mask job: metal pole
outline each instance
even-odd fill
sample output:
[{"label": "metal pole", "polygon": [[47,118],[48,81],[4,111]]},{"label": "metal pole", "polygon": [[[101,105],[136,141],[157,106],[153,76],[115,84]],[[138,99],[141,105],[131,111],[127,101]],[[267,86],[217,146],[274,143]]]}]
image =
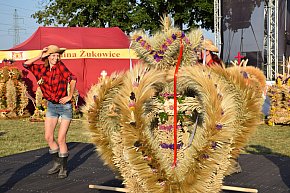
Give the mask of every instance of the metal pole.
[{"label": "metal pole", "polygon": [[272,80],[272,42],[271,40],[273,35],[272,32],[271,22],[271,18],[273,7],[273,1],[271,0],[268,1],[267,10],[267,78],[268,80]]},{"label": "metal pole", "polygon": [[279,24],[278,20],[279,14],[278,15],[279,7],[279,0],[276,0],[275,3],[275,25],[274,23],[275,37],[274,51],[275,55],[274,53],[275,59],[275,79],[277,78],[279,71],[279,66],[278,68],[279,61],[279,57],[278,59],[279,54],[278,51],[279,53],[278,49],[279,49],[278,45],[279,43],[278,38],[279,40],[279,35],[278,28],[279,28],[278,24]]},{"label": "metal pole", "polygon": [[[285,13],[284,22],[285,20],[284,26],[285,24],[284,28],[285,32],[284,31],[285,35],[284,33],[285,37],[283,38],[285,38],[285,42],[287,42],[287,6],[288,0],[286,0],[285,3],[284,10],[285,8]],[[283,74],[285,74],[286,66],[288,70],[289,67],[287,66],[286,65],[286,57],[287,43],[284,44],[285,48],[284,46],[283,59]]]}]

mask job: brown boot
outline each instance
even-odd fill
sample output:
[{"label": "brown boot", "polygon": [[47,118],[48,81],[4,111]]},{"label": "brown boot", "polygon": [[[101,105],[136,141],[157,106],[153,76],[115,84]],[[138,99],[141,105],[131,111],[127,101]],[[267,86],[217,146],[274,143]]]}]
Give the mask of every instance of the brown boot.
[{"label": "brown boot", "polygon": [[58,176],[58,178],[62,179],[67,177],[67,167],[68,153],[59,153],[60,165],[61,165],[60,168]]},{"label": "brown boot", "polygon": [[52,157],[53,164],[52,168],[47,171],[47,172],[49,175],[54,174],[58,172],[59,172],[61,166],[59,158],[59,149],[55,149],[57,150],[49,150],[49,152]]}]

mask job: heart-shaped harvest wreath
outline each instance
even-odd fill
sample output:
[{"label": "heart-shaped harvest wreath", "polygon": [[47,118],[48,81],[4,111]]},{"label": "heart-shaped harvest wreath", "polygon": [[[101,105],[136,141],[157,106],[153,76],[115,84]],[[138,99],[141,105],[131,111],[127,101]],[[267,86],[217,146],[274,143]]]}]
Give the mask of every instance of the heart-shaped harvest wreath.
[{"label": "heart-shaped harvest wreath", "polygon": [[[163,193],[220,192],[224,176],[231,171],[241,150],[246,144],[248,138],[260,122],[262,101],[262,93],[264,77],[260,70],[249,67],[233,67],[225,69],[218,67],[211,68],[197,64],[195,52],[200,43],[200,32],[192,31],[187,35],[173,28],[169,28],[163,33],[159,33],[151,38],[145,38],[144,34],[133,34],[133,47],[143,60],[130,71],[120,74],[114,74],[108,77],[101,78],[98,84],[94,85],[88,93],[83,111],[88,120],[88,126],[93,136],[93,141],[99,154],[106,164],[120,173],[129,192],[139,193],[144,192],[149,193],[158,192]],[[177,93],[175,101],[173,90],[174,84],[175,66],[179,54],[180,42],[184,45],[181,63],[177,77]],[[177,150],[177,162],[173,168],[174,146]],[[176,128],[177,136],[176,144],[173,136],[174,128]],[[177,114],[174,113],[174,104],[177,104]],[[178,118],[175,126],[174,116]]]}]

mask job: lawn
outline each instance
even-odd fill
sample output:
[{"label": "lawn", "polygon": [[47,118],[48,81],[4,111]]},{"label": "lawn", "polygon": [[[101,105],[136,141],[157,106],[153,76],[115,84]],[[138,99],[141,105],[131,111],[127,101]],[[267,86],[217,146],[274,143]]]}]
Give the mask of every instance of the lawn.
[{"label": "lawn", "polygon": [[[0,151],[0,157],[22,152],[23,152],[40,148],[47,147],[47,144],[44,138],[44,122],[31,122],[27,119],[20,119],[18,120],[0,120],[0,142],[1,146]],[[90,136],[88,130],[85,129],[84,122],[80,120],[73,120],[68,131],[67,142],[79,142],[90,143]]]},{"label": "lawn", "polygon": [[[47,147],[46,141],[44,139],[44,135],[43,122],[31,122],[27,119],[20,119],[18,120],[0,120],[0,142],[1,146],[0,151],[0,157],[36,149],[40,148]],[[290,140],[290,126],[268,126],[264,124],[257,128],[256,132],[250,140],[245,150],[245,153],[262,154],[272,154],[286,156],[290,157],[290,150],[289,146]],[[71,124],[70,128],[68,132],[67,142],[79,142],[90,143],[90,133],[86,129],[84,120],[73,120]]]},{"label": "lawn", "polygon": [[279,125],[273,126],[269,126],[265,124],[259,126],[255,133],[250,140],[246,149],[246,152],[250,153],[259,154],[273,154],[282,156],[286,156],[290,157],[290,150],[289,146],[290,142],[290,126]]}]

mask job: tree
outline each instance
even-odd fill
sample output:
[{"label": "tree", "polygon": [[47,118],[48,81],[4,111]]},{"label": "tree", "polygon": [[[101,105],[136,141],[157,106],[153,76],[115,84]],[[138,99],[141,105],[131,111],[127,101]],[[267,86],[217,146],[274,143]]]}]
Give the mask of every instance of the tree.
[{"label": "tree", "polygon": [[176,0],[172,1],[166,0],[104,0],[75,0],[71,1],[63,0],[47,0],[43,2],[43,9],[38,11],[31,16],[37,20],[37,22],[46,26],[53,25],[58,26],[58,25],[74,27],[76,26],[83,27],[112,27],[117,26],[121,28],[124,32],[128,33],[140,28],[145,30],[151,33],[156,31],[160,26],[160,19],[165,14],[171,15],[174,20],[175,26],[185,30],[195,27],[200,26],[207,29],[213,29],[213,0]]}]

